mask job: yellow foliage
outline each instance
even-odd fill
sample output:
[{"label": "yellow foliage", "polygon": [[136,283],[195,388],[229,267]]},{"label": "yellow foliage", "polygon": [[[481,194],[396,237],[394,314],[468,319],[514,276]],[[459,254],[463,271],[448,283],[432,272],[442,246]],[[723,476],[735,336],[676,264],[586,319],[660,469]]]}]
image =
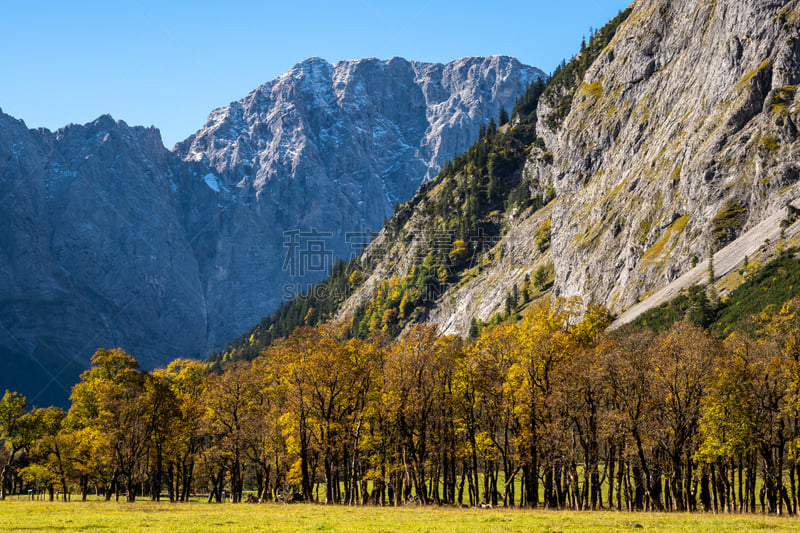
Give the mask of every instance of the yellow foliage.
[{"label": "yellow foliage", "polygon": [[449,253],[449,257],[455,262],[458,263],[462,262],[466,260],[469,254],[466,242],[459,239],[453,242],[451,250]]},{"label": "yellow foliage", "polygon": [[351,287],[356,287],[360,286],[363,282],[364,278],[360,271],[354,270],[348,278],[348,282]]}]

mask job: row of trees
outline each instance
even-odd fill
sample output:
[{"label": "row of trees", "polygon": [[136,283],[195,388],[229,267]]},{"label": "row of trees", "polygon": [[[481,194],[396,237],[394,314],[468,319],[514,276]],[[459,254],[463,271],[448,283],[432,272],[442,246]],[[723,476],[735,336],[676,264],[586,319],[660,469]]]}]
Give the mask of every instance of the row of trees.
[{"label": "row of trees", "polygon": [[228,364],[221,373],[209,373],[202,363],[178,359],[166,369],[145,372],[121,350],[99,350],[73,392],[68,413],[54,407],[26,412],[24,398],[8,392],[0,402],[0,433],[6,445],[2,461],[2,495],[35,486],[58,492],[79,491],[84,498],[94,488],[109,498],[147,493],[157,501],[165,491],[171,501],[184,501],[198,490],[221,502],[225,492],[234,503],[242,500],[245,487],[255,488],[259,501],[285,499],[345,504],[399,505],[404,503],[526,506],[555,508],[797,512],[800,475],[796,459],[800,437],[800,304],[793,300],[776,316],[762,322],[759,340],[737,334],[720,343],[701,328],[681,321],[662,333],[629,329],[604,332],[610,318],[602,308],[591,308],[580,319],[564,301],[535,310],[522,322],[501,324],[471,341],[437,334],[433,327],[415,326],[398,340],[376,333],[365,339],[344,339],[335,325],[304,328],[267,348],[259,359]]}]

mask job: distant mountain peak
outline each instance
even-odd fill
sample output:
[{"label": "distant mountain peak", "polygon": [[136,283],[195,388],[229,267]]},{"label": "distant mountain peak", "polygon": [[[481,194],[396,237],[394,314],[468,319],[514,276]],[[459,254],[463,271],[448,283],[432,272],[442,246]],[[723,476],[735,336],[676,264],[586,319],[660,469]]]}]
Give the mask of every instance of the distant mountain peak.
[{"label": "distant mountain peak", "polygon": [[[37,360],[56,371],[85,363],[97,347],[123,347],[150,368],[179,356],[201,357],[235,337],[286,300],[326,274],[334,257],[348,257],[361,245],[347,239],[347,234],[378,230],[397,202],[405,201],[455,153],[463,150],[478,136],[478,129],[504,105],[507,109],[541,71],[518,63],[470,57],[468,71],[458,61],[443,65],[414,62],[400,58],[347,60],[333,64],[313,56],[226,107],[212,110],[203,128],[170,151],[163,147],[158,129],[131,126],[106,114],[85,125],[69,125],[54,132],[28,130],[21,121],[0,114],[0,199],[12,197],[0,222],[0,331],[12,331],[13,339],[0,338],[0,360],[15,361],[10,371],[0,364],[0,376],[37,375]],[[319,264],[303,264],[301,249],[310,234],[324,247]]]}]

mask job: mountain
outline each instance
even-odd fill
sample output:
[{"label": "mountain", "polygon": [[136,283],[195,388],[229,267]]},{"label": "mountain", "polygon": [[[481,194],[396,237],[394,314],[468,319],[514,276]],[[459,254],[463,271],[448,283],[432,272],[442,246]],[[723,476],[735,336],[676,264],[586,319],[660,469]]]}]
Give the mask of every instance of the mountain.
[{"label": "mountain", "polygon": [[[655,294],[662,287],[676,290],[711,277],[722,295],[744,279],[737,271],[798,240],[797,210],[800,203],[797,124],[800,113],[797,85],[800,80],[800,12],[797,1],[747,0],[638,0],[593,36],[582,52],[555,72],[545,88],[530,92],[518,105],[511,126],[481,140],[403,206],[359,259],[361,281],[338,309],[338,320],[352,320],[353,335],[378,327],[397,332],[415,320],[436,323],[444,333],[467,334],[473,326],[502,313],[519,311],[523,301],[545,297],[578,298],[577,305],[602,304],[619,314],[641,301],[625,322],[669,297]],[[524,144],[524,154],[498,172],[497,161]],[[226,356],[247,355],[247,339],[233,344]]]},{"label": "mountain", "polygon": [[0,197],[5,215],[0,223],[0,347],[3,367],[1,388],[25,388],[37,402],[66,397],[77,373],[98,346],[134,346],[144,364],[151,365],[172,353],[200,354],[205,346],[207,324],[204,295],[197,262],[184,225],[178,188],[188,186],[191,168],[163,147],[159,133],[153,128],[129,127],[106,116],[84,126],[71,125],[54,133],[44,130],[28,130],[22,122],[0,113]]},{"label": "mountain", "polygon": [[[690,2],[647,1],[634,4],[634,10],[605,53],[600,56],[586,74],[569,115],[554,133],[553,160],[562,164],[548,166],[546,179],[555,184],[559,198],[553,212],[553,251],[556,294],[566,297],[580,294],[621,311],[690,268],[694,257],[704,259],[797,198],[798,161],[796,85],[800,79],[800,53],[797,2],[752,0],[716,2],[703,0]],[[592,128],[579,129],[590,120]]]},{"label": "mountain", "polygon": [[[399,58],[383,61],[374,58],[330,64],[319,58],[309,58],[278,78],[254,90],[246,98],[211,113],[206,125],[175,148],[183,159],[208,163],[221,175],[227,185],[251,188],[257,196],[269,198],[286,218],[299,216],[292,211],[306,209],[314,202],[295,195],[281,195],[280,183],[301,183],[309,192],[335,183],[349,201],[359,224],[379,230],[385,216],[391,216],[393,204],[410,199],[421,183],[435,176],[447,159],[467,148],[476,139],[480,127],[491,117],[496,117],[502,107],[509,107],[531,82],[545,75],[540,70],[520,64],[516,59],[504,56],[463,58],[445,65],[415,62]],[[316,210],[339,205],[340,198],[331,198],[328,205],[314,205]],[[286,205],[287,198],[296,204]]]},{"label": "mountain", "polygon": [[219,196],[218,204],[206,204],[194,212],[198,221],[209,220],[218,213],[218,221],[204,229],[198,256],[210,313],[210,345],[217,347],[238,335],[286,299],[305,292],[311,283],[325,277],[335,259],[354,256],[392,213],[394,204],[409,199],[427,178],[436,174],[445,160],[469,147],[489,118],[510,107],[528,84],[544,74],[509,57],[494,56],[486,58],[464,58],[445,65],[411,62],[403,59],[343,61],[333,65],[313,57],[229,106],[212,112],[205,127],[175,147],[175,153],[187,161],[211,166]]},{"label": "mountain", "polygon": [[213,111],[206,126],[172,151],[165,149],[156,128],[131,127],[106,115],[87,125],[70,125],[55,132],[28,129],[24,123],[0,112],[0,235],[0,385],[23,392],[36,404],[63,403],[75,378],[97,347],[121,346],[149,368],[180,356],[201,357],[235,337],[307,283],[323,276],[334,256],[347,256],[360,241],[347,242],[344,234],[379,227],[396,202],[402,202],[451,155],[466,148],[481,127],[504,106],[509,108],[528,83],[543,73],[506,56],[467,58],[445,65],[410,62],[401,59],[349,61],[332,66],[314,57],[227,108]]},{"label": "mountain", "polygon": [[[502,309],[506,295],[541,263],[552,263],[554,296],[604,304],[619,313],[689,270],[699,261],[698,270],[708,269],[704,260],[772,216],[775,229],[784,217],[784,206],[799,199],[796,85],[800,76],[798,36],[800,29],[797,2],[757,1],[706,1],[678,2],[651,0],[634,3],[609,42],[594,55],[587,49],[563,70],[570,71],[588,63],[585,73],[573,80],[557,72],[536,109],[536,133],[545,143],[532,147],[525,165],[524,178],[534,196],[551,189],[556,197],[546,210],[523,214],[506,212],[507,229],[500,244],[503,258],[442,299],[431,318],[449,331],[465,332],[473,315],[483,319]],[[544,255],[535,248],[534,230],[549,221],[550,246]],[[765,243],[757,238],[748,249],[754,255]],[[454,307],[466,311],[454,321]],[[749,252],[743,248],[739,261]]]}]

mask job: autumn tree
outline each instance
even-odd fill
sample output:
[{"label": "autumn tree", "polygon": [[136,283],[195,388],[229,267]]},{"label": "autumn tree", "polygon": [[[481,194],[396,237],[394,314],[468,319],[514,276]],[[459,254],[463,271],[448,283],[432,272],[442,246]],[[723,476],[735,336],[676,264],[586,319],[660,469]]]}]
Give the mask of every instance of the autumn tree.
[{"label": "autumn tree", "polygon": [[17,393],[6,390],[4,395],[0,401],[0,437],[3,441],[7,452],[0,470],[0,500],[6,499],[8,478],[14,461],[17,455],[29,442],[29,431],[28,424],[25,418],[26,398]]},{"label": "autumn tree", "polygon": [[435,346],[438,335],[433,326],[416,325],[398,341],[388,355],[384,369],[386,381],[384,393],[390,423],[395,429],[394,437],[397,454],[395,459],[403,467],[402,474],[394,476],[393,494],[397,497],[409,498],[412,488],[422,504],[428,503],[427,481],[428,477],[427,462],[431,451],[429,440],[438,398],[437,390],[441,385],[439,379],[442,374],[440,366],[450,364],[439,357],[443,352],[437,352]]},{"label": "autumn tree", "polygon": [[694,508],[692,493],[693,474],[692,469],[693,460],[698,444],[698,432],[702,402],[710,378],[719,358],[718,344],[709,334],[699,327],[687,322],[677,322],[668,330],[656,336],[649,351],[652,370],[650,374],[656,418],[655,422],[660,429],[656,434],[658,446],[666,458],[665,464],[669,481],[669,501],[676,510],[682,511]]},{"label": "autumn tree", "polygon": [[362,501],[371,501],[376,504],[397,503],[393,493],[389,494],[388,489],[394,490],[389,480],[395,473],[393,426],[387,409],[392,400],[386,395],[387,387],[385,368],[393,340],[384,332],[376,332],[367,337],[362,344],[362,349],[370,353],[369,358],[373,363],[374,369],[370,374],[371,383],[367,395],[363,415],[364,426],[363,437],[360,441],[359,449],[364,456],[367,466],[362,476],[362,482],[373,482],[373,492],[366,498],[362,497]]},{"label": "autumn tree", "polygon": [[285,388],[280,379],[280,369],[273,365],[264,356],[255,360],[249,370],[253,373],[250,383],[253,388],[252,399],[245,412],[245,454],[255,469],[259,503],[269,499],[271,477],[274,477],[274,487],[278,488],[279,480],[285,472],[286,448],[280,419],[286,406]]},{"label": "autumn tree", "polygon": [[46,487],[49,494],[49,498],[52,502],[54,498],[54,487],[58,483],[63,500],[67,502],[68,492],[68,478],[72,475],[74,443],[62,429],[62,424],[66,416],[65,412],[57,407],[50,407],[43,409],[36,409],[30,415],[33,422],[35,439],[31,444],[29,458],[31,463],[20,472],[24,480]]},{"label": "autumn tree", "polygon": [[[459,376],[459,381],[465,384],[473,383],[472,387],[466,386],[465,393],[472,388],[477,397],[476,402],[482,406],[474,415],[470,413],[468,420],[471,424],[481,412],[481,421],[485,428],[485,438],[502,464],[505,482],[502,488],[502,500],[505,505],[513,506],[515,502],[514,482],[520,469],[519,456],[516,444],[520,433],[520,422],[517,411],[517,397],[509,382],[509,374],[515,362],[513,355],[517,350],[517,330],[511,325],[499,325],[480,336],[460,366],[468,374]],[[497,505],[497,487],[490,491],[489,499],[493,505]]]},{"label": "autumn tree", "polygon": [[[569,361],[571,354],[578,348],[583,336],[591,338],[594,334],[591,323],[586,322],[586,332],[574,330],[575,324],[582,324],[578,319],[579,306],[575,302],[565,301],[557,301],[542,307],[530,316],[527,330],[525,350],[529,357],[523,360],[527,375],[526,384],[532,409],[536,411],[529,425],[536,423],[540,425],[539,435],[552,437],[536,444],[542,455],[550,458],[549,464],[542,465],[548,469],[544,474],[544,491],[545,503],[550,507],[557,507],[564,504],[564,496],[559,497],[559,489],[557,485],[558,468],[567,469],[573,473],[568,477],[573,480],[573,484],[577,482],[577,474],[572,460],[565,461],[560,452],[563,440],[555,408],[559,385],[557,370]],[[526,483],[527,496],[529,505],[537,505],[529,498],[536,498],[536,479]]]},{"label": "autumn tree", "polygon": [[[548,438],[559,442],[562,450],[570,450],[571,457],[564,462],[573,507],[577,509],[596,509],[602,505],[601,487],[604,480],[600,473],[607,477],[614,467],[607,462],[605,469],[601,469],[601,455],[605,446],[607,455],[614,455],[615,448],[609,433],[604,431],[603,418],[608,406],[606,386],[602,379],[597,355],[595,351],[597,338],[610,322],[607,311],[601,308],[590,308],[581,322],[570,327],[569,332],[574,344],[569,355],[554,370],[556,385],[553,392],[553,416],[561,422],[555,424]],[[560,494],[565,491],[556,486],[555,494],[557,506],[563,506],[565,498]],[[583,480],[580,484],[576,457],[582,457],[583,462],[582,469]]]},{"label": "autumn tree", "polygon": [[[170,381],[170,375],[162,370],[156,370],[145,377],[141,400],[146,418],[145,422],[149,439],[149,462],[150,467],[149,480],[151,499],[155,501],[160,501],[162,486],[165,476],[165,464],[170,462],[176,438],[175,432],[180,413],[178,400]],[[171,480],[168,484],[168,490],[170,501],[175,499]]]},{"label": "autumn tree", "polygon": [[[706,511],[719,509],[720,498],[717,493],[718,483],[710,483],[709,472],[712,481],[716,480],[716,471],[710,472],[712,467],[735,461],[739,464],[739,495],[740,509],[748,509],[754,512],[756,507],[757,462],[759,450],[768,457],[767,462],[772,463],[772,430],[775,414],[770,415],[763,410],[764,404],[759,397],[771,390],[775,394],[774,381],[769,378],[766,362],[769,358],[764,344],[755,341],[747,335],[735,333],[726,340],[719,364],[713,373],[708,392],[705,398],[701,427],[703,442],[696,456],[704,468],[700,491],[700,502]],[[773,505],[775,501],[773,491],[767,491]],[[746,470],[746,477],[743,481],[742,469]]]},{"label": "autumn tree", "polygon": [[[232,503],[241,502],[243,489],[243,469],[249,429],[247,426],[248,412],[258,393],[258,388],[252,368],[252,362],[240,361],[229,365],[223,373],[218,375],[212,374],[208,376],[207,387],[205,393],[205,415],[210,435],[217,445],[217,450],[224,460],[230,477],[230,499]],[[216,483],[220,486],[223,480],[216,478]]]},{"label": "autumn tree", "polygon": [[609,409],[607,423],[611,431],[616,431],[618,436],[619,458],[617,487],[624,494],[629,510],[643,509],[648,502],[650,508],[658,508],[660,504],[651,457],[656,444],[654,434],[656,429],[654,420],[655,414],[650,380],[651,370],[649,350],[654,334],[648,330],[638,331],[628,328],[622,328],[605,337],[600,343],[596,351],[602,379],[605,387]]},{"label": "autumn tree", "polygon": [[320,336],[317,340],[314,350],[297,362],[297,374],[306,390],[305,395],[308,400],[308,426],[312,440],[321,454],[326,486],[326,503],[338,503],[343,500],[339,481],[346,481],[350,487],[354,480],[346,477],[346,472],[342,472],[343,463],[354,452],[353,443],[360,437],[361,417],[369,382],[368,367],[360,359],[361,354],[357,341],[344,345],[337,339],[331,328],[320,328]]},{"label": "autumn tree", "polygon": [[280,369],[282,381],[286,388],[286,407],[280,421],[286,438],[287,453],[294,459],[287,473],[287,482],[290,484],[299,483],[303,500],[307,502],[313,500],[313,473],[316,467],[316,452],[313,447],[309,415],[311,404],[302,362],[315,350],[318,334],[314,328],[300,328],[287,338],[275,343],[266,350],[264,356],[269,363]]},{"label": "autumn tree", "polygon": [[208,371],[206,365],[197,361],[185,359],[176,359],[170,363],[164,371],[160,371],[162,378],[167,380],[176,404],[177,411],[170,419],[170,429],[168,433],[168,443],[169,457],[166,468],[167,483],[170,500],[188,501],[193,482],[197,457],[203,444],[202,424],[203,414],[205,410],[203,393]]},{"label": "autumn tree", "polygon": [[115,489],[117,474],[109,449],[109,440],[103,432],[95,425],[90,425],[76,415],[74,410],[70,409],[62,425],[61,435],[66,443],[71,446],[70,453],[71,460],[70,481],[78,486],[82,501],[87,501],[90,485],[98,487],[104,495],[106,500],[110,499]]},{"label": "autumn tree", "polygon": [[[26,413],[26,398],[17,393],[6,391],[0,402],[0,437],[4,442],[4,448],[7,453],[0,469],[0,500],[5,500],[8,478],[15,461],[23,452],[31,452],[35,444],[44,431],[57,431],[56,426],[61,423],[60,411],[54,408],[46,409],[38,409]],[[40,471],[41,478],[46,484],[55,482],[57,476],[45,471]]]},{"label": "autumn tree", "polygon": [[121,349],[108,350],[100,348],[91,359],[91,368],[81,375],[81,380],[74,388],[71,396],[72,404],[70,411],[73,426],[86,430],[85,435],[93,441],[91,445],[95,455],[101,451],[108,453],[113,470],[113,477],[117,490],[122,483],[128,501],[135,501],[138,467],[148,451],[149,431],[146,407],[141,398],[145,387],[146,373],[139,370],[138,363]]},{"label": "autumn tree", "polygon": [[[756,501],[755,489],[758,475],[762,478],[764,496],[761,500],[769,513],[795,512],[797,499],[797,482],[796,453],[798,410],[798,379],[800,375],[798,343],[800,332],[797,313],[800,303],[794,300],[786,303],[776,316],[760,316],[757,340],[736,332],[725,341],[726,353],[714,376],[714,383],[709,395],[703,421],[704,441],[700,457],[723,472],[714,472],[714,480],[719,479],[719,486],[712,482],[706,505],[717,507],[730,508],[735,494],[727,473],[739,465],[739,506],[755,511]],[[791,499],[784,485],[785,470],[788,461],[790,468],[790,484],[793,493]],[[760,473],[756,472],[756,458],[760,464]],[[743,481],[742,467],[748,472]]]}]

